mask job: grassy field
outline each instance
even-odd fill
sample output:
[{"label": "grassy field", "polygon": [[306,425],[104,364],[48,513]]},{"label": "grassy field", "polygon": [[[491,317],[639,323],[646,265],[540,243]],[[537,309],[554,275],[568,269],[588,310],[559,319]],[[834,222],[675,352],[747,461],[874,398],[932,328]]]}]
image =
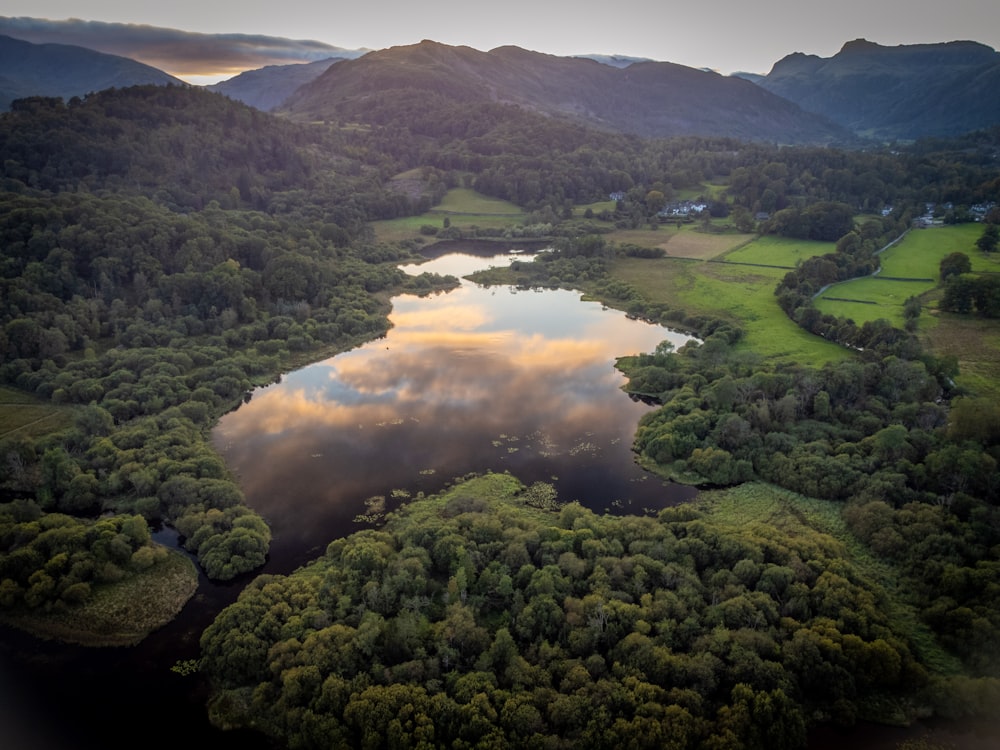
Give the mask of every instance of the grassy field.
[{"label": "grassy field", "polygon": [[372,222],[376,237],[379,241],[390,242],[419,238],[424,240],[433,239],[420,233],[420,227],[427,225],[443,228],[445,218],[453,226],[459,228],[477,227],[495,229],[523,224],[526,214],[521,208],[509,202],[488,197],[466,188],[455,188],[447,192],[442,202],[423,215]]},{"label": "grassy field", "polygon": [[831,287],[819,298],[815,300],[816,307],[823,313],[854,320],[858,325],[881,318],[900,328],[904,325],[903,306],[909,297],[917,297],[934,288],[935,282],[910,281],[890,279],[880,276],[859,279]]},{"label": "grassy field", "polygon": [[606,235],[609,241],[620,244],[632,244],[644,247],[654,247],[662,249],[668,257],[706,260],[719,257],[753,239],[753,235],[728,233],[707,233],[696,230],[694,225],[685,225],[679,230],[673,225],[665,224],[656,229],[636,229],[616,230]]},{"label": "grassy field", "polygon": [[734,264],[680,261],[669,258],[653,260],[623,258],[615,261],[612,267],[612,275],[629,283],[649,301],[666,303],[675,308],[682,308],[689,314],[720,316],[740,323],[747,330],[743,346],[767,358],[779,358],[820,364],[844,358],[848,354],[843,348],[804,331],[793,323],[778,306],[774,294],[775,287],[786,272],[782,269],[756,268]]},{"label": "grassy field", "polygon": [[750,263],[779,266],[792,269],[802,260],[835,251],[835,243],[796,239],[773,236],[761,236],[726,253],[722,259],[728,262],[739,263]]},{"label": "grassy field", "polygon": [[910,231],[902,242],[881,254],[882,275],[900,277],[938,279],[940,271],[940,260],[954,252],[962,252],[969,256],[974,272],[992,271],[1000,273],[1000,257],[991,258],[984,255],[976,248],[975,243],[983,231],[982,224],[970,223]]},{"label": "grassy field", "polygon": [[21,391],[0,386],[0,438],[17,435],[21,436],[36,437],[65,429],[72,425],[74,413],[71,407],[56,406]]},{"label": "grassy field", "polygon": [[[937,287],[941,259],[954,252],[962,252],[968,255],[975,272],[1000,272],[1000,258],[988,257],[979,252],[974,243],[983,230],[980,224],[963,224],[910,231],[901,242],[881,254],[880,259],[881,271],[879,276],[848,281],[829,288],[816,302],[816,306],[824,313],[853,319],[858,324],[882,318],[899,327],[904,323],[902,307],[908,297],[925,295]],[[897,279],[913,279],[913,281],[901,281]]]}]

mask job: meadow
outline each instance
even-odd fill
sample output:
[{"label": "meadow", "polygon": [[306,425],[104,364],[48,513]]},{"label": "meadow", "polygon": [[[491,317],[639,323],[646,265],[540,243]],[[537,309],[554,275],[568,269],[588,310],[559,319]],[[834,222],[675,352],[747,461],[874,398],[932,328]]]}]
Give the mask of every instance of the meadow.
[{"label": "meadow", "polygon": [[940,260],[954,252],[962,252],[969,256],[974,272],[994,271],[1000,273],[1000,257],[992,258],[983,254],[976,248],[975,243],[983,231],[983,225],[978,223],[962,224],[911,230],[898,245],[884,252],[880,257],[882,275],[898,277],[938,279],[940,271]]},{"label": "meadow", "polygon": [[[903,305],[908,298],[926,295],[938,287],[941,260],[952,253],[961,251],[969,257],[974,272],[1000,272],[1000,258],[984,255],[975,246],[975,242],[982,232],[982,225],[973,223],[912,230],[897,244],[880,254],[881,271],[877,276],[861,278],[831,286],[816,301],[817,308],[823,313],[853,319],[858,325],[878,319],[885,319],[897,326],[903,326]],[[924,320],[921,324],[934,324],[929,320]]]},{"label": "meadow", "polygon": [[20,436],[33,438],[62,430],[72,425],[74,411],[69,407],[57,406],[37,398],[23,391],[0,386],[0,438]]},{"label": "meadow", "polygon": [[786,272],[780,269],[723,263],[695,262],[667,258],[652,260],[621,258],[612,263],[612,275],[630,284],[648,301],[665,303],[674,308],[683,308],[687,314],[727,318],[741,325],[747,334],[740,346],[765,358],[811,362],[817,364],[843,359],[848,354],[842,347],[806,332],[787,317],[777,304],[773,290]]},{"label": "meadow", "polygon": [[518,206],[510,202],[485,196],[467,188],[455,188],[448,191],[441,202],[429,211],[419,216],[402,217],[395,219],[372,222],[376,237],[381,242],[394,242],[415,239],[429,239],[420,232],[423,226],[433,226],[439,229],[444,229],[446,218],[449,225],[460,230],[470,230],[474,228],[501,229],[522,225],[527,214]]},{"label": "meadow", "polygon": [[725,253],[722,259],[732,263],[748,263],[775,266],[792,269],[800,262],[811,257],[833,252],[836,246],[832,243],[767,235],[758,237]]},{"label": "meadow", "polygon": [[916,280],[912,281],[875,276],[858,279],[831,287],[814,301],[816,306],[823,313],[854,320],[858,325],[882,318],[899,328],[904,326],[903,305],[911,297],[917,297],[934,288],[935,282]]}]

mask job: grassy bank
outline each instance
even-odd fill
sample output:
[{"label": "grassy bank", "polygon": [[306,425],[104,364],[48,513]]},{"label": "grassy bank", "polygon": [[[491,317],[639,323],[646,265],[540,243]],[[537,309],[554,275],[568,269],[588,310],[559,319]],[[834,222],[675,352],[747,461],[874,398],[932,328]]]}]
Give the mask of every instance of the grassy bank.
[{"label": "grassy bank", "polygon": [[421,227],[432,226],[440,230],[445,228],[445,222],[459,230],[470,232],[475,228],[492,229],[503,229],[523,224],[527,214],[518,206],[510,202],[485,196],[467,188],[455,188],[448,191],[441,202],[429,211],[419,216],[410,216],[389,220],[372,222],[376,238],[383,242],[398,242],[412,240],[433,241],[433,236],[422,234]]}]

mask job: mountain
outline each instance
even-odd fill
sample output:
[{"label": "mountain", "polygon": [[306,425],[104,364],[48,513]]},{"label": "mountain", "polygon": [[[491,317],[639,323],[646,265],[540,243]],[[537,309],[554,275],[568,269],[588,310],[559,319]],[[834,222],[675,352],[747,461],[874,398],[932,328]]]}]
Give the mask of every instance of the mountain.
[{"label": "mountain", "polygon": [[232,78],[204,87],[209,90],[218,92],[263,111],[269,111],[278,107],[299,87],[310,82],[323,73],[332,65],[344,58],[330,58],[310,63],[279,65],[274,65],[244,72]]},{"label": "mountain", "polygon": [[7,110],[14,99],[32,96],[47,96],[68,99],[109,88],[119,88],[141,84],[169,85],[188,85],[183,81],[155,68],[124,57],[102,53],[81,47],[59,44],[35,44],[0,34],[0,108]]},{"label": "mountain", "polygon": [[294,93],[281,108],[294,115],[314,119],[365,119],[374,107],[387,108],[393,100],[413,102],[415,96],[450,104],[507,103],[551,116],[561,116],[606,130],[653,137],[682,135],[725,136],[784,143],[830,143],[851,138],[845,129],[747,81],[666,62],[636,62],[622,69],[585,58],[558,57],[508,46],[485,52],[462,46],[450,46],[426,40],[418,44],[377,50],[357,59],[342,61]]},{"label": "mountain", "polygon": [[1000,124],[1000,53],[985,45],[969,41],[887,47],[859,39],[848,43],[831,59],[794,52],[778,62],[760,83],[763,88],[799,104],[803,109],[827,117],[859,134],[885,139],[956,135]]},{"label": "mountain", "polygon": [[652,61],[648,58],[644,58],[621,55],[586,54],[574,56],[586,59],[591,59],[604,64],[614,67],[623,68],[637,62],[645,62]]}]

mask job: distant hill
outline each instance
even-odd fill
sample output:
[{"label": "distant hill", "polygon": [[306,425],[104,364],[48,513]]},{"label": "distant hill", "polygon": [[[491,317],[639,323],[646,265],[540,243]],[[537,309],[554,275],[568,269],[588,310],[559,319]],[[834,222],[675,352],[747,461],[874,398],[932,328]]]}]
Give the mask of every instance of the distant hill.
[{"label": "distant hill", "polygon": [[780,60],[760,83],[763,88],[797,103],[804,109],[826,117],[862,135],[885,139],[956,135],[1000,124],[1000,53],[985,45],[969,41],[887,47],[860,39],[848,43],[830,59],[796,52]]},{"label": "distant hill", "polygon": [[573,56],[584,59],[590,59],[614,67],[623,68],[637,62],[647,62],[652,61],[648,58],[644,58],[620,55],[584,54]]},{"label": "distant hill", "polygon": [[278,107],[299,87],[310,82],[323,73],[332,65],[344,58],[331,58],[310,63],[267,66],[259,69],[244,72],[232,78],[205,87],[206,89],[220,93],[263,111],[269,111]]},{"label": "distant hill", "polygon": [[165,85],[169,84],[188,85],[183,81],[155,68],[124,57],[102,53],[81,47],[59,44],[37,44],[0,35],[0,108],[7,110],[14,99],[35,96],[61,97],[67,99],[110,88],[119,88],[141,84]]},{"label": "distant hill", "polygon": [[747,81],[665,62],[636,62],[622,69],[583,58],[558,57],[508,46],[485,52],[462,46],[450,46],[426,40],[418,44],[378,50],[356,59],[343,61],[294,93],[282,109],[307,118],[364,119],[374,106],[388,107],[387,99],[411,100],[419,94],[444,102],[467,104],[494,102],[513,104],[551,116],[560,116],[611,131],[654,137],[683,135],[724,136],[784,143],[839,143],[851,137],[846,130]]}]

